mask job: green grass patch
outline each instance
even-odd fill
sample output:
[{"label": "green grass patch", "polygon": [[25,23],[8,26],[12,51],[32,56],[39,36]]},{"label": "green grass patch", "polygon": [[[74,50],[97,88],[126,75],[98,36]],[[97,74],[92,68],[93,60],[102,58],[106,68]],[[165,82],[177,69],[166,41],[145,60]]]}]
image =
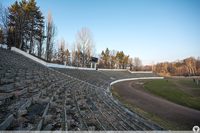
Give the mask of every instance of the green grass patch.
[{"label": "green grass patch", "polygon": [[[172,80],[174,79],[161,79],[157,80],[153,80],[146,82],[145,82],[144,86],[145,90],[155,95],[163,98],[178,104],[189,107],[199,110],[200,110],[200,97],[196,97],[192,96],[189,94],[185,92],[179,88],[181,86],[177,86]],[[194,84],[190,81],[185,80],[181,81],[177,81],[180,82],[182,84],[186,84],[188,86],[192,87],[194,86],[190,84]]]}]

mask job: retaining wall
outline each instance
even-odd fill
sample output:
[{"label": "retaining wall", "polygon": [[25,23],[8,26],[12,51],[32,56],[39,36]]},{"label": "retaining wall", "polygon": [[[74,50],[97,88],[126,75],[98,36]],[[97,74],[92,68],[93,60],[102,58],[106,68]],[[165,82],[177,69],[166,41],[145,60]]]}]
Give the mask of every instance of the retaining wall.
[{"label": "retaining wall", "polygon": [[68,66],[60,64],[48,63],[42,60],[27,53],[15,47],[12,47],[11,50],[23,55],[28,58],[37,62],[38,63],[39,63],[47,67],[60,68],[76,69],[85,70],[97,70],[94,68],[86,68],[78,67]]}]

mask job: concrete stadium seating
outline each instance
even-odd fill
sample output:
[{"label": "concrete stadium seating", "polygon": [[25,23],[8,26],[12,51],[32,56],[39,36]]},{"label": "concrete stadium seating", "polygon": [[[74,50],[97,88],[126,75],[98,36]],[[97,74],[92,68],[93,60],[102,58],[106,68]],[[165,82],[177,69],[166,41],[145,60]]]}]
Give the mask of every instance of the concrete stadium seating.
[{"label": "concrete stadium seating", "polygon": [[97,71],[83,70],[74,69],[58,68],[53,68],[56,70],[71,76],[90,83],[96,86],[104,88],[108,88],[111,82],[115,81],[116,80],[130,78],[147,77],[157,77],[159,76],[153,73],[131,73],[128,71],[113,71],[105,70],[107,71],[101,70]]},{"label": "concrete stadium seating", "polygon": [[162,128],[145,119],[133,112],[128,111],[120,104],[115,102],[111,96],[106,93],[106,89],[112,81],[119,79],[119,74],[121,78],[135,76],[127,73],[128,72],[121,72],[117,73],[98,71],[64,69],[56,69],[49,68],[35,62],[24,56],[12,51],[3,49],[0,48],[0,130],[42,130],[46,131],[53,130],[119,130],[162,130]]}]

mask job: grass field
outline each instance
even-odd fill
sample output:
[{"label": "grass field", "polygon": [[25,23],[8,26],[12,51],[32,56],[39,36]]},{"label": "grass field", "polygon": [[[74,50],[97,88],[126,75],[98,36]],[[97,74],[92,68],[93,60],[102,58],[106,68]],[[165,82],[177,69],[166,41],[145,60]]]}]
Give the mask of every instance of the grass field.
[{"label": "grass field", "polygon": [[[192,79],[176,79],[166,78],[168,79],[150,80],[146,80],[132,81],[131,86],[137,91],[147,92],[157,97],[160,97],[161,99],[165,99],[174,103],[188,107],[198,110],[200,110],[200,84],[199,86],[194,83]],[[144,117],[158,124],[162,127],[169,130],[183,130],[183,129],[187,130],[191,129],[192,126],[187,123],[188,122],[190,123],[195,121],[189,121],[185,120],[185,117],[180,118],[183,120],[177,120],[176,122],[177,117],[172,114],[168,114],[168,111],[163,110],[160,112],[166,112],[166,116],[168,115],[171,116],[171,115],[175,117],[171,118],[167,117],[164,116],[154,112],[145,109],[140,106],[141,104],[145,106],[146,105],[142,102],[138,104],[137,102],[131,102],[130,97],[126,97],[128,96],[127,90],[131,89],[132,88],[124,89],[125,88],[118,89],[116,86],[111,89],[113,96],[121,102],[125,106],[134,112],[135,112]],[[141,97],[138,99],[134,99],[140,101],[141,101]],[[134,92],[133,97],[137,96]],[[123,85],[128,85],[128,82]],[[185,114],[187,116],[192,114]],[[177,110],[173,110],[173,112],[175,111]],[[122,93],[125,92],[126,94]],[[151,102],[148,103],[151,104]],[[157,110],[156,107],[155,110]]]},{"label": "grass field", "polygon": [[161,97],[168,100],[181,105],[200,110],[200,84],[199,86],[194,83],[192,79],[161,79],[159,80],[154,80],[148,81],[144,83],[144,89],[149,92],[153,94]]}]

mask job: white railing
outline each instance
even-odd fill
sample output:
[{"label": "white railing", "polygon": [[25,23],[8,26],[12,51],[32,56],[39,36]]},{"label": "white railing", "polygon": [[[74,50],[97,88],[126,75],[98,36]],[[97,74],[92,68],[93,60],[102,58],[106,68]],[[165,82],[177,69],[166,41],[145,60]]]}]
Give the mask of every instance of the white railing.
[{"label": "white railing", "polygon": [[111,86],[116,83],[126,81],[135,80],[148,79],[164,79],[164,77],[142,77],[138,78],[133,78],[121,79],[111,82],[110,85]]}]

